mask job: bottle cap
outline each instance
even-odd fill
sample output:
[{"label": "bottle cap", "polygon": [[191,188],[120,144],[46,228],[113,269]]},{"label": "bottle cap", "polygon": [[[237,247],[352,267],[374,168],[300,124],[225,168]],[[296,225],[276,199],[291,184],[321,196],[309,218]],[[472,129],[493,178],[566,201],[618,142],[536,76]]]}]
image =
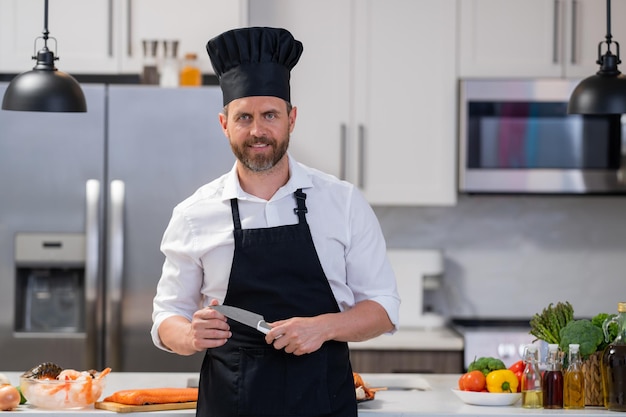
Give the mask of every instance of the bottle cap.
[{"label": "bottle cap", "polygon": [[570,351],[576,352],[579,351],[579,344],[569,344],[569,347]]},{"label": "bottle cap", "polygon": [[559,345],[557,344],[549,344],[548,346],[548,350],[551,351],[557,351],[559,347]]}]

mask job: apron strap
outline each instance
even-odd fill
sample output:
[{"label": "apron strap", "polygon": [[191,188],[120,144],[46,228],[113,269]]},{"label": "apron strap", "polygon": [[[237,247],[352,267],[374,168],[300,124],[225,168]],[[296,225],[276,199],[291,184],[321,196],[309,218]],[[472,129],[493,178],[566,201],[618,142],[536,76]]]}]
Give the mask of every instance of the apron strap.
[{"label": "apron strap", "polygon": [[296,199],[297,206],[298,207],[294,208],[294,212],[298,217],[300,223],[306,223],[306,219],[305,215],[308,211],[305,204],[306,198],[306,194],[302,192],[302,189],[298,189],[294,192],[294,196]]},{"label": "apron strap", "polygon": [[235,230],[241,230],[241,224],[237,200],[238,199],[234,198],[230,200],[231,204],[231,211]]}]

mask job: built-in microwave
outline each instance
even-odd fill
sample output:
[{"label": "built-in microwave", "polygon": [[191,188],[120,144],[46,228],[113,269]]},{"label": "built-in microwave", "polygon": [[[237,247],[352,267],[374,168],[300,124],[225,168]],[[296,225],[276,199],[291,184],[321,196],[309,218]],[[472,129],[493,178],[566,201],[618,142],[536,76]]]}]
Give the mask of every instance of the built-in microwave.
[{"label": "built-in microwave", "polygon": [[592,193],[626,193],[625,168],[622,142],[626,137],[626,118],[621,115],[595,116],[567,114],[567,104],[570,94],[579,81],[561,79],[489,80],[460,80],[459,100],[459,191],[470,193],[569,193],[573,194]]}]

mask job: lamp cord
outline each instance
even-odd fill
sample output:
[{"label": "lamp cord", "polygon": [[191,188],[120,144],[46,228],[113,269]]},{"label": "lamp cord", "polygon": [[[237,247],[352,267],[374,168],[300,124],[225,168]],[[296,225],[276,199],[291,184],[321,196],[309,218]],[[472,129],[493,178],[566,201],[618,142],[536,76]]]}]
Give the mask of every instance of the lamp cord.
[{"label": "lamp cord", "polygon": [[612,42],[611,25],[611,0],[607,0],[606,5],[607,3],[607,31],[606,38],[609,49],[610,51],[610,46]]},{"label": "lamp cord", "polygon": [[48,24],[48,0],[45,0],[44,5],[44,27],[43,32],[44,46],[47,47],[47,42],[49,37]]}]

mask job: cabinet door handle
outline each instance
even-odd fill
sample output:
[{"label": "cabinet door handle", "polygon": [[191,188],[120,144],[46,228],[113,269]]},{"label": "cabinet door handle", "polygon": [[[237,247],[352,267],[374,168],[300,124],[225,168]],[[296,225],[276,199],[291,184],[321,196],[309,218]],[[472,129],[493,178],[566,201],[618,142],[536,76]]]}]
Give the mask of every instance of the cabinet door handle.
[{"label": "cabinet door handle", "polygon": [[108,3],[108,47],[107,45],[108,52],[108,56],[112,58],[113,56],[113,0],[109,0]]},{"label": "cabinet door handle", "polygon": [[560,24],[559,26],[560,16],[560,4],[559,0],[554,0],[553,3],[554,8],[553,19],[553,63],[556,64],[559,62],[559,30]]},{"label": "cabinet door handle", "polygon": [[364,180],[364,174],[365,152],[365,127],[361,123],[358,127],[358,144],[359,148],[358,169],[358,181],[357,183],[359,188],[363,189],[365,185]]},{"label": "cabinet door handle", "polygon": [[109,216],[110,222],[107,235],[108,239],[107,256],[106,285],[107,293],[105,322],[106,322],[105,363],[110,364],[113,369],[119,369],[121,365],[121,309],[124,269],[124,217],[125,195],[125,183],[120,180],[113,180],[110,184],[110,199]]},{"label": "cabinet door handle", "polygon": [[126,22],[127,36],[127,53],[128,57],[132,57],[132,0],[127,0],[127,18]]},{"label": "cabinet door handle", "polygon": [[578,0],[573,0],[572,3],[571,28],[571,61],[570,61],[572,65],[576,64],[578,60],[577,57],[577,38],[578,32],[577,28],[578,14]]},{"label": "cabinet door handle", "polygon": [[97,335],[101,328],[99,324],[101,319],[101,315],[98,310],[98,294],[101,290],[101,284],[99,279],[100,273],[100,268],[98,260],[100,255],[100,181],[93,179],[89,179],[86,183],[86,198],[85,231],[86,242],[85,253],[86,257],[85,262],[85,327],[87,336],[86,341],[86,364],[89,369],[94,368],[98,368],[101,364],[99,359],[101,352],[97,340]]},{"label": "cabinet door handle", "polygon": [[347,147],[347,127],[345,123],[340,124],[340,166],[339,175],[341,180],[346,180],[346,169]]}]

